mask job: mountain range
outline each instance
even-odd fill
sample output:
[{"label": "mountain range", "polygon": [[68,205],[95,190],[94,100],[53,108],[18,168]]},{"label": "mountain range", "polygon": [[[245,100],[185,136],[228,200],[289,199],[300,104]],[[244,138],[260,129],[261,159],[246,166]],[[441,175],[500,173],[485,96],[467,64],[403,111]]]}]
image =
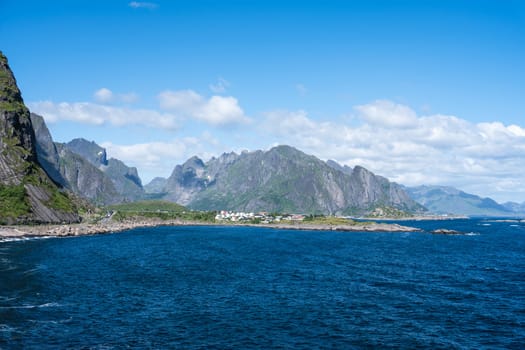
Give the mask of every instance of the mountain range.
[{"label": "mountain range", "polygon": [[428,208],[430,212],[437,214],[451,214],[473,216],[510,216],[519,215],[525,213],[524,207],[514,203],[509,203],[506,205],[499,204],[490,198],[482,198],[476,195],[466,193],[453,187],[441,186],[419,186],[415,187],[404,187],[411,198]]},{"label": "mountain range", "polygon": [[333,162],[325,162],[289,146],[281,145],[265,151],[244,152],[240,154],[226,153],[217,158],[213,158],[206,163],[197,157],[190,158],[184,164],[176,166],[169,178],[165,179],[157,178],[152,186],[145,186],[148,191],[153,189],[165,199],[179,203],[198,210],[225,210],[287,212],[359,215],[373,212],[376,208],[392,208],[404,213],[423,212],[424,208],[409,197],[402,187],[359,166],[352,169],[343,167]]},{"label": "mountain range", "polygon": [[224,210],[281,212],[315,214],[367,215],[379,213],[398,214],[431,212],[441,214],[508,216],[525,214],[525,204],[511,203],[498,204],[491,199],[469,194],[451,187],[439,186],[404,187],[375,174],[360,166],[348,167],[332,160],[324,161],[284,144],[265,151],[227,153],[206,162],[195,156],[176,166],[168,178],[156,178],[144,187],[136,168],[128,166],[118,159],[108,158],[106,150],[94,142],[79,138],[66,143],[54,142],[42,116],[30,113],[24,104],[15,79],[4,55],[0,52],[0,209],[0,222],[70,222],[80,220],[76,212],[77,195],[99,205],[105,205],[153,198],[172,201],[197,210]]},{"label": "mountain range", "polygon": [[42,116],[32,113],[31,118],[35,131],[37,143],[37,153],[40,163],[52,179],[57,183],[96,204],[103,205],[134,201],[144,198],[144,192],[141,181],[136,168],[126,166],[122,161],[113,158],[107,159],[106,150],[95,143],[82,139],[75,139],[67,143],[58,143],[54,142]]}]

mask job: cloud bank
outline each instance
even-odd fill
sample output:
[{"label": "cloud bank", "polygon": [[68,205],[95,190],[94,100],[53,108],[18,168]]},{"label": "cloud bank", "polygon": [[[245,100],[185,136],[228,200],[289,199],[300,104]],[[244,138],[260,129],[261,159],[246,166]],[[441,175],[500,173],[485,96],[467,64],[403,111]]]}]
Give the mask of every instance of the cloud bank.
[{"label": "cloud bank", "polygon": [[499,200],[511,197],[521,202],[525,200],[525,178],[520,165],[525,163],[525,129],[517,125],[504,125],[499,122],[474,124],[454,116],[441,115],[419,116],[410,107],[389,101],[378,100],[372,103],[354,107],[355,115],[361,122],[359,126],[351,126],[341,123],[317,121],[309,117],[306,111],[274,111],[266,113],[265,130],[274,136],[278,142],[287,142],[305,151],[316,155],[323,159],[333,159],[350,166],[361,165],[396,182],[407,185],[433,184],[442,185],[451,185],[476,194],[489,195]]},{"label": "cloud bank", "polygon": [[40,101],[38,102],[28,103],[30,110],[43,116],[48,123],[56,123],[62,121],[71,121],[84,124],[97,125],[110,125],[118,127],[128,125],[141,125],[153,128],[159,128],[171,130],[178,128],[179,123],[178,119],[175,115],[168,113],[162,113],[154,110],[140,109],[135,109],[124,107],[117,107],[87,102],[82,102],[70,103],[66,102],[56,103],[49,101]]}]

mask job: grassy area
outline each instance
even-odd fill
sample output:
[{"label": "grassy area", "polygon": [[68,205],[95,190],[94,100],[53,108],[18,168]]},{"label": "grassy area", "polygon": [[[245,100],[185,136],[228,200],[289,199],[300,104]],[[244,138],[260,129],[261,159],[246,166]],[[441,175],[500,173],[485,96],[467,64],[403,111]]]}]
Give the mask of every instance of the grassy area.
[{"label": "grassy area", "polygon": [[371,224],[371,222],[367,222],[353,221],[355,220],[340,217],[330,216],[316,215],[318,216],[307,216],[302,222],[306,224],[325,225],[364,225]]},{"label": "grassy area", "polygon": [[175,203],[164,201],[159,201],[149,200],[147,201],[142,201],[127,203],[123,203],[109,206],[108,209],[112,210],[121,211],[146,212],[159,212],[157,211],[175,212],[179,213],[180,212],[189,211],[185,207]]},{"label": "grassy area", "polygon": [[163,201],[137,201],[139,202],[126,203],[109,206],[107,209],[115,212],[114,220],[120,221],[128,219],[132,219],[140,217],[147,218],[154,218],[164,220],[173,220],[177,219],[189,221],[214,222],[216,213],[215,212],[201,211],[193,211],[175,203]]},{"label": "grassy area", "polygon": [[30,211],[30,206],[27,198],[25,189],[23,185],[13,186],[8,186],[0,185],[0,223],[4,224],[23,216],[27,215]]}]

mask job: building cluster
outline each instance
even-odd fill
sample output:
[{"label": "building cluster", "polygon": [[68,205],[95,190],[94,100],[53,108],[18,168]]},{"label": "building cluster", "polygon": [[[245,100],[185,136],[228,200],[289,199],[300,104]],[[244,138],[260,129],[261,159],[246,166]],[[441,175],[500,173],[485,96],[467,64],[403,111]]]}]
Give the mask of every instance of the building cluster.
[{"label": "building cluster", "polygon": [[223,210],[217,213],[215,220],[219,221],[242,222],[256,222],[265,224],[266,223],[274,223],[284,221],[300,221],[304,220],[305,216],[300,214],[296,214],[274,215],[263,212],[256,213],[250,212],[249,213],[228,211]]}]

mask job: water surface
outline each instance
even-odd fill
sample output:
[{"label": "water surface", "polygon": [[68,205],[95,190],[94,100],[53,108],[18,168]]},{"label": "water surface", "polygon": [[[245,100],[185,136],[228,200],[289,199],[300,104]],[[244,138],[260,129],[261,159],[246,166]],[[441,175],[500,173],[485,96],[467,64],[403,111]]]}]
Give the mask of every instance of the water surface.
[{"label": "water surface", "polygon": [[471,349],[523,348],[525,341],[525,224],[480,220],[456,220],[440,222],[404,222],[428,230],[439,228],[457,229],[470,234],[459,236],[433,235],[426,233],[384,233],[293,231],[242,227],[165,227],[138,229],[116,234],[73,238],[47,239],[0,243],[0,349],[46,349],[67,348],[90,349],[151,348],[259,348],[329,349],[356,348],[416,348]]}]

